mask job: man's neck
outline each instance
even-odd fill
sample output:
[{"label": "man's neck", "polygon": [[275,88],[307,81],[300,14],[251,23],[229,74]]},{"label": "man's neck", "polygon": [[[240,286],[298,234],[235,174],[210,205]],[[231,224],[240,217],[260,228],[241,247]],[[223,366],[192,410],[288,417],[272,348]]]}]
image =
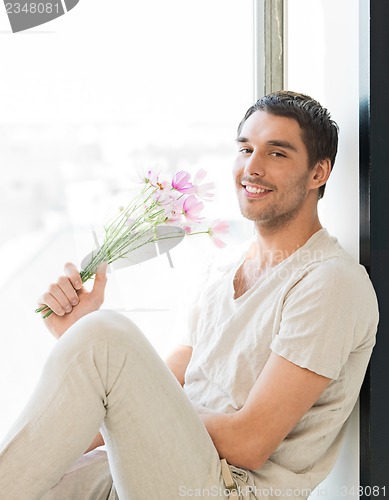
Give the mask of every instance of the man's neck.
[{"label": "man's neck", "polygon": [[256,227],[256,240],[251,246],[244,261],[237,271],[234,278],[234,298],[237,299],[253,286],[269,269],[274,267],[287,258],[293,253],[305,244],[310,237],[322,228],[318,218],[316,218],[311,224],[307,224],[299,228],[292,224],[285,226],[282,230],[279,228],[275,231],[268,231],[263,227]]},{"label": "man's neck", "polygon": [[322,228],[319,220],[317,216],[302,224],[300,220],[298,225],[292,221],[283,227],[274,230],[258,223],[256,225],[256,243],[253,258],[256,262],[259,269],[264,270],[267,268],[275,266],[284,260],[306,243],[310,237]]}]

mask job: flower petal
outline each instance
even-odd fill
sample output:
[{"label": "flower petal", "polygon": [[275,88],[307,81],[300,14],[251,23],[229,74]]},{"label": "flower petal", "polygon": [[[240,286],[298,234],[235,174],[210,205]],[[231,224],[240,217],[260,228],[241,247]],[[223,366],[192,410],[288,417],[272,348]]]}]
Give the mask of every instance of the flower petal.
[{"label": "flower petal", "polygon": [[224,248],[226,245],[226,243],[221,240],[221,239],[217,237],[213,234],[210,233],[210,237],[213,243],[219,248]]},{"label": "flower petal", "polygon": [[229,224],[227,221],[223,221],[223,220],[218,219],[214,221],[211,226],[210,229],[213,234],[218,233],[224,233],[229,231]]},{"label": "flower petal", "polygon": [[203,180],[207,173],[204,169],[199,169],[196,173],[194,177],[194,179],[193,183],[196,185]]},{"label": "flower petal", "polygon": [[171,183],[173,188],[174,189],[182,193],[188,193],[193,192],[194,187],[190,181],[191,176],[188,172],[184,171],[178,171],[174,176]]},{"label": "flower petal", "polygon": [[186,218],[194,222],[199,222],[204,218],[198,217],[198,213],[202,211],[204,207],[203,203],[197,199],[195,195],[189,195],[185,200],[183,204],[183,212]]}]

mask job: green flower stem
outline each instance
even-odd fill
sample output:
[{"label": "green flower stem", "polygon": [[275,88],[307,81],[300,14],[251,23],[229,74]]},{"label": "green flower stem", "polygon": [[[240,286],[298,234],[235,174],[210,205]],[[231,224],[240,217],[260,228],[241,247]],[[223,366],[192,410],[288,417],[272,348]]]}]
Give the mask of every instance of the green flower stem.
[{"label": "green flower stem", "polygon": [[[160,238],[157,237],[155,231],[156,226],[149,228],[143,233],[132,233],[126,234],[127,238],[123,238],[119,247],[114,239],[110,242],[104,242],[103,246],[100,248],[85,269],[79,273],[83,284],[96,274],[97,269],[102,262],[106,262],[109,264],[120,258],[127,257],[130,253],[146,244],[163,240],[177,238],[177,234],[165,235]],[[53,311],[45,305],[44,305],[34,311],[40,313],[48,309],[41,319],[45,319],[51,315]],[[152,236],[146,240],[141,238],[152,229],[154,229]],[[131,250],[123,251],[128,247],[130,243],[132,243]],[[109,243],[116,243],[116,245],[110,248]]]},{"label": "green flower stem", "polygon": [[[177,238],[177,234],[170,235],[166,234],[162,237],[158,238],[156,232],[156,227],[166,222],[166,217],[165,210],[159,205],[157,201],[153,200],[153,195],[160,189],[147,182],[138,195],[134,197],[127,207],[123,209],[110,220],[104,227],[105,234],[103,243],[96,253],[92,253],[91,261],[87,265],[80,273],[83,284],[94,276],[99,266],[103,262],[110,264],[118,259],[128,256],[132,251],[136,250],[146,244],[165,239]],[[50,316],[53,311],[45,305],[36,309],[36,313],[45,313],[42,317],[44,319]],[[193,234],[209,234],[209,231],[201,231]]]}]

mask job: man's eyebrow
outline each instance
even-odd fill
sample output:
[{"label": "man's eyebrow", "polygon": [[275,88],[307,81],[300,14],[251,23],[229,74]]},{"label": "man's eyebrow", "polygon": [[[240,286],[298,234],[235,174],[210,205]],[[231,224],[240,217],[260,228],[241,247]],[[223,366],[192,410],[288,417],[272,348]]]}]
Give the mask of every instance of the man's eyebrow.
[{"label": "man's eyebrow", "polygon": [[[270,146],[274,146],[279,147],[286,149],[288,149],[295,152],[299,152],[298,151],[297,147],[288,141],[273,139],[275,140],[268,140],[266,144]],[[237,144],[238,143],[245,143],[250,142],[248,138],[242,136],[238,136],[236,139]]]},{"label": "man's eyebrow", "polygon": [[295,146],[291,143],[287,141],[281,140],[269,140],[271,141],[267,141],[267,144],[271,146],[281,147],[282,148],[291,150],[297,152],[298,150],[296,146]]}]

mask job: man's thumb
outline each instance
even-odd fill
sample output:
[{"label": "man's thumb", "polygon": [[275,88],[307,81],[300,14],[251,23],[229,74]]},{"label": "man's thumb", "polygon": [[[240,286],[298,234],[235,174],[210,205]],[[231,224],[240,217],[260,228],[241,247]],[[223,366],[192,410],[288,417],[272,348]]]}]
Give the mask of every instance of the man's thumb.
[{"label": "man's thumb", "polygon": [[99,293],[104,294],[104,292],[107,280],[107,262],[102,262],[99,266],[96,271],[94,283],[93,287],[93,291]]}]

